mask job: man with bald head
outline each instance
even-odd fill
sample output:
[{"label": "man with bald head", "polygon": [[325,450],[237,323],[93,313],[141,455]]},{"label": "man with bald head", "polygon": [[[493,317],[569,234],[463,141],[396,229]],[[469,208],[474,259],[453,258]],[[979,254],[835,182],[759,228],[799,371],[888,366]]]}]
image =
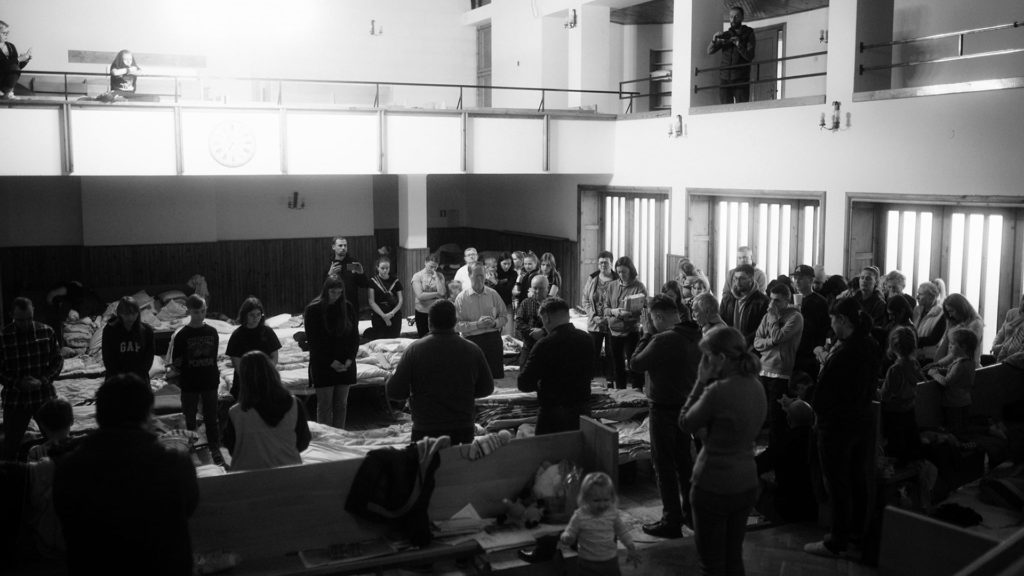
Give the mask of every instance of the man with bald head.
[{"label": "man with bald head", "polygon": [[502,378],[504,374],[502,358],[503,354],[503,346],[500,332],[506,321],[507,309],[499,294],[493,289],[485,285],[485,269],[481,263],[477,262],[470,266],[470,286],[465,286],[455,299],[457,318],[456,330],[469,340],[477,344],[483,351],[491,370],[493,378]]},{"label": "man with bald head", "polygon": [[[768,281],[765,272],[756,267],[756,260],[753,249],[748,246],[741,246],[737,249],[736,258],[736,267],[747,265],[753,267],[753,279],[755,284],[760,291],[766,293]],[[723,297],[731,291],[733,279],[736,268],[729,270],[726,276]]]},{"label": "man with bald head", "polygon": [[516,335],[523,343],[523,348],[520,358],[520,366],[524,365],[531,349],[536,342],[545,335],[539,312],[541,304],[548,296],[549,284],[546,275],[538,274],[531,279],[530,290],[530,296],[524,299],[516,310],[515,321]]}]

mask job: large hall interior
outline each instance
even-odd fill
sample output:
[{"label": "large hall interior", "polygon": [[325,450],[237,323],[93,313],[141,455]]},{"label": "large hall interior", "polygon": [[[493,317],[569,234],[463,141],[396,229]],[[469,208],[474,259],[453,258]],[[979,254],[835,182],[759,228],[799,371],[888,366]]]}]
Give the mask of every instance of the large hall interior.
[{"label": "large hall interior", "polygon": [[[842,283],[828,301],[855,297],[871,274],[884,301],[873,333],[884,365],[892,334],[885,299],[909,300],[908,312],[921,307],[921,285],[941,287],[924,308],[965,300],[974,318],[945,318],[972,328],[977,351],[966,428],[949,431],[942,382],[926,369],[917,388],[916,425],[929,457],[909,466],[869,452],[861,463],[870,479],[859,554],[812,555],[803,548],[829,531],[828,486],[808,481],[819,501],[812,518],[788,519],[771,501],[781,487],[774,471],[759,474],[759,500],[748,520],[743,555],[747,574],[1011,575],[1024,572],[1024,351],[1024,299],[1024,18],[1019,0],[569,0],[103,0],[0,0],[0,30],[17,53],[0,88],[0,321],[6,328],[30,300],[36,320],[52,327],[64,358],[52,387],[74,406],[73,437],[96,429],[95,393],[105,380],[99,340],[123,296],[134,296],[156,335],[151,385],[165,430],[187,427],[178,395],[162,388],[174,331],[189,322],[187,296],[204,295],[208,321],[220,334],[221,401],[237,372],[225,347],[251,295],[281,342],[273,357],[283,385],[308,409],[315,453],[300,466],[230,473],[231,454],[190,446],[199,475],[199,505],[189,524],[195,557],[232,551],[233,574],[421,573],[576,574],[576,550],[534,564],[470,540],[381,558],[305,566],[294,553],[383,537],[388,531],[333,504],[344,501],[366,451],[408,445],[413,425],[406,402],[387,398],[386,385],[427,314],[412,281],[433,260],[449,282],[472,247],[490,278],[520,251],[558,271],[558,290],[578,331],[593,330],[592,283],[605,253],[627,258],[649,297],[673,280],[682,323],[691,323],[698,283],[721,304],[733,297],[736,269],[750,263],[766,282],[752,287],[769,301],[781,283],[793,309],[801,307],[800,269],[813,270],[815,294],[834,276]],[[469,505],[486,518],[499,515],[544,461],[568,460],[611,476],[643,563],[634,567],[620,542],[622,574],[698,573],[701,559],[692,526],[679,538],[652,538],[641,527],[662,518],[662,495],[654,469],[643,375],[621,390],[610,344],[598,344],[588,419],[575,431],[517,438],[482,459],[469,461],[465,445],[442,450],[429,519],[448,520]],[[309,302],[329,292],[324,280],[337,261],[362,278],[354,308],[362,337],[345,430],[318,422],[309,353],[297,338]],[[476,400],[478,439],[536,420],[538,396],[516,388],[527,358],[516,314],[531,287],[529,277],[502,314],[503,376],[495,374],[493,394]],[[374,340],[381,313],[369,283],[383,255],[404,296],[386,322],[399,338]],[[1,555],[16,574],[63,574],[67,568],[52,547],[20,545]],[[13,348],[0,347],[0,384],[13,391]],[[754,54],[729,61],[743,25],[757,42]],[[826,314],[820,338],[828,349],[842,332]],[[881,446],[884,399],[868,436]],[[24,441],[47,440],[33,421]],[[760,455],[770,435],[767,423],[755,442]],[[950,511],[956,506],[978,512],[974,522]],[[135,58],[115,79],[125,49]],[[794,450],[816,455],[814,439]]]}]

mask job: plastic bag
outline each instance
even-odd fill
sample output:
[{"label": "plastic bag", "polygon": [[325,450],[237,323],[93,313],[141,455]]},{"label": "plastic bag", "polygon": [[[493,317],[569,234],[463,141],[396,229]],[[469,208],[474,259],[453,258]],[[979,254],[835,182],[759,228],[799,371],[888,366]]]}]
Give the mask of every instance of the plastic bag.
[{"label": "plastic bag", "polygon": [[545,512],[543,521],[553,523],[564,523],[568,521],[577,507],[577,500],[582,479],[582,468],[566,459],[554,464],[547,462],[542,463],[535,475],[532,490],[532,495],[537,501],[542,503]]}]

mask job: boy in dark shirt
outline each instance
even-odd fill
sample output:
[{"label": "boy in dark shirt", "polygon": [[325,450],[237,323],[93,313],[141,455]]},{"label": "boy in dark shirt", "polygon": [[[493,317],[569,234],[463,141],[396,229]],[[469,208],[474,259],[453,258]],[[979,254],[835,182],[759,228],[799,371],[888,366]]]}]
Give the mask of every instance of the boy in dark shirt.
[{"label": "boy in dark shirt", "polygon": [[220,452],[219,431],[217,412],[217,393],[220,377],[217,361],[219,338],[217,331],[204,323],[207,309],[205,300],[197,295],[191,295],[185,304],[191,321],[175,333],[172,345],[172,364],[178,370],[182,409],[188,431],[197,429],[196,417],[200,400],[202,404],[205,431],[210,451],[215,464],[223,465],[223,457]]}]

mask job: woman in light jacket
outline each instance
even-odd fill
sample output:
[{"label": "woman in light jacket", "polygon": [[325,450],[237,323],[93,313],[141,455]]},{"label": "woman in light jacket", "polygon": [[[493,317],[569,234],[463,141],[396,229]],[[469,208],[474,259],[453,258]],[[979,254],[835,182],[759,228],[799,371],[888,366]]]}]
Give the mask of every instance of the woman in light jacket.
[{"label": "woman in light jacket", "polygon": [[646,306],[647,288],[637,278],[637,271],[630,257],[622,256],[615,262],[615,271],[619,277],[618,281],[610,284],[606,297],[604,308],[604,316],[607,320],[609,332],[609,340],[615,375],[615,388],[624,390],[630,381],[636,389],[643,389],[643,377],[629,371],[627,363],[635,350],[639,340],[641,309]]}]

